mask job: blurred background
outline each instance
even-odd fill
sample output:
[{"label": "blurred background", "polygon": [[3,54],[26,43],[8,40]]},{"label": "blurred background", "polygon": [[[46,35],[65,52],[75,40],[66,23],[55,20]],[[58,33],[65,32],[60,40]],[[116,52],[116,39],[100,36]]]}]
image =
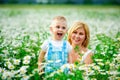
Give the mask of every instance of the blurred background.
[{"label": "blurred background", "polygon": [[[86,80],[86,79],[82,79],[87,77],[89,78],[87,80],[120,80],[120,0],[0,0],[0,80],[42,80],[40,76],[41,73],[38,72],[38,59],[39,53],[41,50],[40,46],[50,35],[49,26],[53,17],[60,15],[65,16],[68,22],[68,27],[71,27],[71,25],[74,21],[79,20],[84,22],[88,24],[90,31],[90,42],[88,48],[92,50],[94,54],[93,59],[93,65],[92,63],[89,69],[87,69],[88,67],[84,65],[76,66],[81,70],[76,69],[76,71],[72,72],[72,74],[65,75],[61,74],[63,73],[57,72],[58,78],[56,78],[56,75],[51,76],[52,80]],[[46,76],[44,80],[48,80],[49,76],[50,75]],[[84,73],[81,72],[85,69],[89,71],[84,71]],[[83,66],[84,69],[81,71],[82,67],[80,66]],[[67,35],[66,33],[65,39],[67,39]],[[82,77],[81,79],[82,74],[83,74],[83,78]]]},{"label": "blurred background", "polygon": [[23,4],[115,4],[119,5],[120,4],[120,0],[0,0],[0,4],[7,4],[11,3],[14,4],[12,3]]}]

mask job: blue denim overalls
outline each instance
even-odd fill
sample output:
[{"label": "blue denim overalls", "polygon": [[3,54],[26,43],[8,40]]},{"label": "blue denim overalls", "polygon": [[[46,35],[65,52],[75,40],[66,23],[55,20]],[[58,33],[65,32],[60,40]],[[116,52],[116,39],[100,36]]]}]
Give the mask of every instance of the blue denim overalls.
[{"label": "blue denim overalls", "polygon": [[51,42],[49,42],[49,46],[47,55],[46,60],[47,64],[45,68],[45,72],[46,72],[50,73],[55,71],[59,69],[62,65],[66,64],[68,60],[68,52],[66,46],[66,41],[63,41],[62,49],[60,50],[61,49],[57,49],[57,47],[53,46]]}]

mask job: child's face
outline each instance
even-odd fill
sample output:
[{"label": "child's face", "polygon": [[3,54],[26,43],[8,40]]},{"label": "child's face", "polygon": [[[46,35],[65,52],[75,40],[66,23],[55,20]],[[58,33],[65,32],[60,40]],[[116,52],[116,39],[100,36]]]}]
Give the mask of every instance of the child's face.
[{"label": "child's face", "polygon": [[62,40],[67,31],[67,25],[66,21],[60,21],[54,20],[56,21],[53,21],[51,26],[50,29],[53,35],[53,39],[56,40]]},{"label": "child's face", "polygon": [[71,39],[72,45],[82,45],[83,41],[84,43],[85,37],[85,31],[83,27],[82,27],[80,28],[79,28],[74,31],[73,32],[70,39]]}]

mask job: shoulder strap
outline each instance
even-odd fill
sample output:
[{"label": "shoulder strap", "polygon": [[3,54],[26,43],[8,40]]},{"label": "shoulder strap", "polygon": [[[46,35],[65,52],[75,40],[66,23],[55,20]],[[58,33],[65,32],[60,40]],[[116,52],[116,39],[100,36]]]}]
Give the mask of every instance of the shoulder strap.
[{"label": "shoulder strap", "polygon": [[89,53],[90,55],[91,50],[88,50],[82,57],[82,63],[86,58]]}]

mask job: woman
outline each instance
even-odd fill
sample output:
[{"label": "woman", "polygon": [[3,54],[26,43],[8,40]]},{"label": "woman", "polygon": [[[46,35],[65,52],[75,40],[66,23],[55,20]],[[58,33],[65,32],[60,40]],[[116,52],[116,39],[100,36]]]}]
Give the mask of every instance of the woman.
[{"label": "woman", "polygon": [[68,40],[71,45],[72,45],[73,49],[72,51],[69,55],[69,63],[81,62],[82,63],[88,64],[92,63],[92,55],[93,55],[92,51],[87,48],[90,38],[90,34],[88,26],[83,22],[77,21],[79,22],[75,22],[71,27],[68,32]]}]

